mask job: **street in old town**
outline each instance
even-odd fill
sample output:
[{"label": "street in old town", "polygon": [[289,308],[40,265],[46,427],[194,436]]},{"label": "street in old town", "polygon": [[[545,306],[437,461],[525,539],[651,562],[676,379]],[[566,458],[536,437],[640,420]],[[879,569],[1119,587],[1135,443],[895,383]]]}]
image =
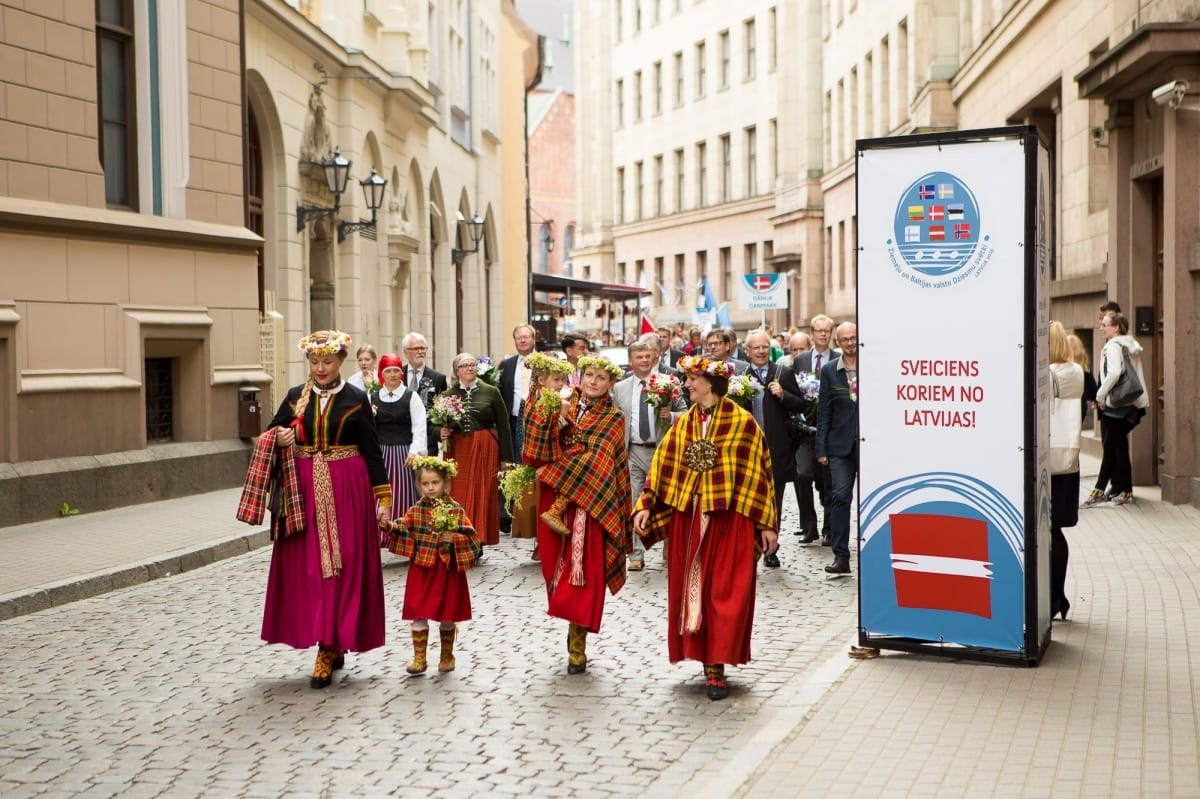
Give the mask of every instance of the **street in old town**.
[{"label": "street in old town", "polygon": [[[30,613],[21,609],[90,588],[105,572],[136,583],[126,566],[138,551],[147,576],[201,561],[249,529],[231,522],[236,490],[6,529],[0,537],[7,554],[0,604],[0,703],[0,795],[5,797],[636,796],[1200,796],[1195,675],[1200,672],[1200,643],[1187,624],[1200,613],[1196,509],[1165,504],[1141,488],[1136,505],[1087,510],[1072,532],[1070,592],[1076,599],[1069,621],[1055,623],[1053,645],[1036,670],[885,652],[875,660],[847,659],[856,621],[856,578],[828,580],[821,571],[830,550],[785,536],[781,570],[761,569],[751,665],[730,670],[732,694],[726,702],[709,702],[696,664],[669,665],[663,640],[665,580],[659,551],[609,604],[602,633],[590,640],[588,673],[565,674],[565,624],[545,617],[540,571],[528,558],[532,542],[506,538],[470,576],[476,618],[461,628],[456,672],[409,677],[410,642],[398,609],[407,566],[388,558],[389,645],[349,660],[323,692],[307,685],[313,652],[266,647],[257,639],[269,551],[263,547],[205,566]],[[181,544],[170,531],[186,527],[193,539]],[[785,530],[796,514],[791,496],[785,505]]]}]

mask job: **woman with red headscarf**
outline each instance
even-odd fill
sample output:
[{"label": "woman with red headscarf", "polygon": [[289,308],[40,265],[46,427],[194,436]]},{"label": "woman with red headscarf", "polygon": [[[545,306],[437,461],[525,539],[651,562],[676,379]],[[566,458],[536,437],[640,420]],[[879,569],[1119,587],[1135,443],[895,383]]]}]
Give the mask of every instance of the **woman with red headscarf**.
[{"label": "woman with red headscarf", "polygon": [[[397,353],[386,353],[378,359],[379,389],[369,394],[384,461],[392,491],[391,519],[401,519],[417,498],[414,476],[411,466],[415,457],[427,454],[426,409],[419,395],[404,385],[404,364]],[[381,535],[381,547],[387,547],[387,533]]]}]

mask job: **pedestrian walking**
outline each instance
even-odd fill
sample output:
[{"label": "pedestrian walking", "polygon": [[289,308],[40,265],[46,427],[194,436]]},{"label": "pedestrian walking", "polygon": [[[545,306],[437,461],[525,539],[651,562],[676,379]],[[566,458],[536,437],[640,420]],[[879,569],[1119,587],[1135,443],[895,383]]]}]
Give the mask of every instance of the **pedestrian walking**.
[{"label": "pedestrian walking", "polygon": [[463,408],[463,414],[454,427],[442,426],[440,434],[459,466],[459,477],[455,480],[453,493],[473,522],[483,545],[497,545],[500,538],[500,517],[498,472],[502,463],[512,463],[513,453],[508,414],[498,389],[477,378],[478,361],[471,353],[459,353],[452,362],[452,381],[448,393],[456,396]]},{"label": "pedestrian walking", "polygon": [[771,460],[763,434],[750,414],[725,397],[734,368],[732,363],[692,355],[677,362],[693,404],[670,428],[658,446],[632,522],[648,548],[665,539],[668,583],[668,652],[671,663],[686,659],[703,663],[709,699],[718,701],[728,695],[725,666],[749,662],[759,552],[773,554],[779,545]]},{"label": "pedestrian walking", "polygon": [[611,401],[609,390],[624,370],[601,356],[583,355],[578,359],[579,383],[555,413],[548,407],[536,411],[526,429],[526,453],[537,468],[540,493],[538,542],[550,616],[568,621],[568,674],[582,674],[587,668],[586,634],[600,632],[606,588],[615,596],[626,581],[626,557],[630,542],[630,494],[627,457],[624,445],[624,417]]},{"label": "pedestrian walking", "polygon": [[[1100,330],[1106,342],[1101,352],[1100,381],[1096,397],[1096,407],[1099,412],[1102,431],[1102,459],[1095,487],[1080,507],[1088,508],[1107,500],[1118,506],[1134,502],[1132,490],[1132,472],[1128,436],[1144,415],[1149,404],[1141,361],[1142,347],[1136,339],[1128,334],[1129,326],[1127,318],[1117,311],[1108,311],[1101,316]],[[1115,406],[1110,401],[1110,394],[1126,373],[1126,359],[1141,390],[1134,399]],[[1104,487],[1111,479],[1111,494],[1105,494]]]},{"label": "pedestrian walking", "polygon": [[[378,359],[378,376],[381,384],[379,389],[369,394],[384,462],[392,489],[391,519],[400,519],[417,498],[415,481],[411,466],[414,457],[427,454],[427,434],[426,411],[420,396],[404,384],[404,365],[399,354],[387,353]],[[381,537],[381,546],[386,546],[386,537]]]},{"label": "pedestrian walking", "polygon": [[1080,402],[1085,390],[1085,374],[1083,368],[1072,360],[1068,338],[1062,323],[1051,320],[1048,335],[1049,369],[1052,388],[1052,402],[1050,418],[1051,528],[1051,564],[1050,597],[1051,617],[1060,614],[1064,620],[1071,606],[1065,592],[1069,547],[1063,529],[1077,525],[1080,481],[1079,454],[1081,441],[1082,409]]},{"label": "pedestrian walking", "polygon": [[415,660],[405,670],[413,676],[427,671],[427,652],[430,620],[438,620],[440,636],[439,672],[453,671],[456,666],[454,651],[457,623],[471,619],[472,612],[466,571],[474,566],[482,552],[480,541],[463,507],[450,496],[451,481],[457,474],[457,463],[424,455],[413,458],[413,469],[422,496],[399,520],[390,524],[388,548],[395,554],[410,559],[401,618],[410,621]]},{"label": "pedestrian walking", "polygon": [[376,350],[372,345],[363,344],[356,350],[356,361],[358,370],[345,381],[369,394],[378,388],[380,381],[377,375],[377,363],[378,355]]},{"label": "pedestrian walking", "polygon": [[301,531],[276,536],[271,558],[261,638],[301,649],[317,645],[318,651],[311,680],[314,689],[330,685],[333,670],[342,668],[346,651],[364,652],[384,645],[383,581],[379,547],[379,525],[390,523],[392,495],[367,394],[341,380],[339,373],[352,339],[340,331],[316,331],[301,339],[298,346],[308,359],[309,373],[306,383],[291,388],[269,425],[276,447],[292,450],[281,457],[293,457],[299,503],[304,517]]},{"label": "pedestrian walking", "polygon": [[817,434],[815,449],[818,463],[828,467],[831,482],[830,499],[831,542],[834,561],[824,569],[828,574],[839,575],[851,573],[849,548],[850,528],[850,506],[858,470],[859,455],[857,344],[857,326],[850,322],[843,322],[837,329],[837,342],[841,348],[841,357],[823,366],[820,375]]}]

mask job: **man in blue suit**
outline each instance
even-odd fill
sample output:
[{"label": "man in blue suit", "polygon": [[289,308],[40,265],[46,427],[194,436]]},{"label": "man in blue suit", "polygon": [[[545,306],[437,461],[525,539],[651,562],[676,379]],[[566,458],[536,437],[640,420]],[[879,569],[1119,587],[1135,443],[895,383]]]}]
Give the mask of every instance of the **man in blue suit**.
[{"label": "man in blue suit", "polygon": [[829,574],[850,574],[849,560],[850,508],[858,467],[857,344],[857,328],[854,323],[845,322],[837,327],[837,343],[841,350],[840,358],[823,366],[821,370],[818,406],[818,420],[815,450],[819,464],[828,465],[831,479],[831,530],[834,561],[824,569]]}]

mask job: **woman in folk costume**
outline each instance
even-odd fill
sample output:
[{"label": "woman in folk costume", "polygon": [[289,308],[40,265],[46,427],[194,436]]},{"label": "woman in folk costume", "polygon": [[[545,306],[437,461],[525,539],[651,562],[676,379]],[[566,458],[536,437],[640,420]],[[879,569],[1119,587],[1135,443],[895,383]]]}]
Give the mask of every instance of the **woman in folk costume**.
[{"label": "woman in folk costume", "polygon": [[[543,574],[547,587],[549,615],[568,621],[568,674],[582,674],[586,669],[586,633],[599,631],[604,607],[606,587],[614,596],[623,585],[631,532],[629,524],[630,491],[623,415],[612,402],[609,391],[623,371],[609,360],[592,355],[579,358],[580,382],[556,411],[539,402],[525,433],[525,454],[528,464],[537,466],[541,512],[538,539]],[[557,531],[546,524],[547,515],[553,513],[562,526]]]},{"label": "woman in folk costume", "polygon": [[308,359],[309,374],[305,384],[291,388],[271,422],[278,448],[293,448],[304,519],[303,533],[277,537],[273,547],[261,637],[269,643],[282,643],[297,648],[319,647],[311,681],[312,688],[323,688],[331,683],[333,669],[342,668],[345,651],[368,651],[384,644],[384,615],[382,569],[378,551],[380,525],[391,522],[391,491],[367,394],[341,381],[339,373],[352,339],[340,331],[317,331],[301,339],[298,346]]},{"label": "woman in folk costume", "polygon": [[[412,465],[414,458],[427,454],[426,410],[419,395],[404,385],[404,365],[398,353],[385,353],[378,360],[379,389],[369,394],[384,462],[392,489],[391,521],[399,520],[418,498]],[[381,537],[381,546],[387,547],[386,534]]]},{"label": "woman in folk costume", "polygon": [[[572,365],[564,358],[553,354],[535,351],[525,358],[531,370],[529,393],[523,404],[523,430],[530,425],[546,424],[545,419],[552,415],[557,426],[557,410],[561,404],[561,393],[568,377],[573,371]],[[532,560],[540,560],[540,550],[537,544],[538,515],[547,508],[539,508],[538,485],[536,479],[525,492],[521,505],[512,511],[513,522],[512,533],[513,538],[535,538]],[[539,466],[545,462],[538,460],[537,443],[531,446],[523,442],[521,457],[522,463],[531,466]]]},{"label": "woman in folk costume", "polygon": [[421,456],[414,459],[413,466],[422,496],[390,529],[389,549],[396,554],[411,559],[406,585],[402,617],[412,621],[414,660],[406,669],[409,674],[420,674],[426,672],[429,620],[440,621],[440,642],[439,673],[455,670],[454,646],[457,622],[471,619],[471,605],[466,571],[474,566],[482,551],[478,537],[462,507],[449,496],[450,480],[458,473],[455,461]]},{"label": "woman in folk costume", "polygon": [[719,701],[728,695],[724,666],[749,662],[756,585],[756,564],[759,553],[773,553],[779,546],[771,462],[764,438],[752,415],[725,397],[733,366],[703,357],[689,356],[679,360],[677,367],[682,373],[693,405],[667,432],[656,451],[644,490],[635,508],[633,527],[649,548],[662,539],[667,541],[668,603],[668,647],[670,661],[697,660],[704,664],[708,698]]},{"label": "woman in folk costume", "polygon": [[474,524],[484,545],[499,544],[500,517],[498,472],[502,463],[507,464],[513,460],[512,439],[508,421],[509,415],[498,389],[477,378],[478,360],[470,353],[461,353],[452,360],[452,381],[447,394],[458,396],[464,410],[463,418],[453,427],[441,427],[441,436],[458,465],[459,475],[454,484],[453,494]]}]

